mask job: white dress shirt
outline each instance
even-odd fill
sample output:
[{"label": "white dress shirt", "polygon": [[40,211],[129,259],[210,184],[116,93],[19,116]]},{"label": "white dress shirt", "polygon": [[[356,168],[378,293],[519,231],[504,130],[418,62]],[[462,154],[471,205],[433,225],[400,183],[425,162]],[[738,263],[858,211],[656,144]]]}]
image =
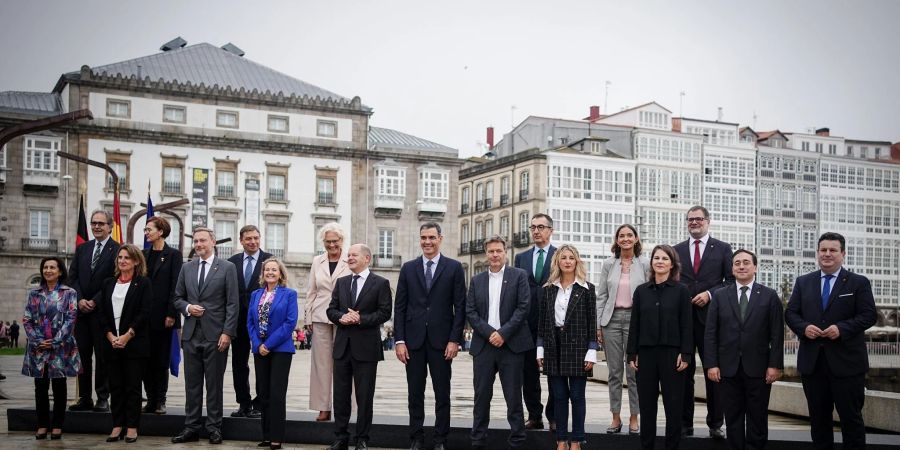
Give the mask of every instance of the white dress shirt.
[{"label": "white dress shirt", "polygon": [[[842,269],[842,266],[837,268],[838,269],[829,275],[833,275],[829,282],[829,292],[833,291],[834,287],[837,277]],[[820,293],[824,292],[825,284],[826,280],[825,276],[829,274],[820,269]]]},{"label": "white dress shirt", "polygon": [[[691,262],[691,267],[693,267],[694,260],[695,256],[694,252],[696,247],[695,242],[697,239],[690,237],[689,244],[689,251]],[[702,242],[699,244],[700,249],[701,261],[705,251],[709,238],[709,233],[698,239]]]},{"label": "white dress shirt", "polygon": [[[565,323],[566,314],[573,289],[576,283],[588,290],[587,282],[577,280],[566,288],[563,288],[558,280],[553,285],[558,287],[557,295],[554,304],[554,323],[556,327],[562,327]],[[585,356],[584,361],[593,363],[597,363],[596,349],[589,348]],[[537,359],[544,359],[544,350],[543,346],[539,346],[536,351],[537,355]]]},{"label": "white dress shirt", "polygon": [[117,282],[111,296],[112,304],[112,310],[115,322],[116,334],[118,337],[120,326],[120,320],[126,296],[132,281],[125,283]]},{"label": "white dress shirt", "polygon": [[[243,269],[242,267],[243,272],[241,273],[246,273],[247,269],[247,265],[250,265],[250,272],[253,273],[256,265],[260,262],[259,259],[261,252],[259,249],[254,254],[250,255],[245,252],[243,254],[244,262]],[[248,259],[248,257],[252,257],[252,260]]]},{"label": "white dress shirt", "polygon": [[[433,264],[431,268],[433,276],[436,272],[436,270],[441,256],[439,252],[435,257],[429,261],[433,261]],[[421,257],[423,270],[423,274],[427,273],[428,268],[427,263],[429,259],[424,256]]]},{"label": "white dress shirt", "polygon": [[358,274],[360,278],[357,279],[357,287],[356,296],[353,300],[354,305],[368,277],[371,272],[367,267],[363,272],[356,274],[351,273],[351,290],[352,288],[352,277]]},{"label": "white dress shirt", "polygon": [[746,285],[742,285],[740,282],[736,282],[737,295],[738,301],[738,305],[740,305],[741,290],[744,286],[748,287],[746,294],[748,299],[748,305],[749,307],[749,302],[755,281],[755,280],[750,282],[750,283]]},{"label": "white dress shirt", "polygon": [[501,327],[500,318],[500,301],[504,275],[505,271],[505,265],[497,272],[488,271],[489,281],[489,299],[488,324],[497,330]]}]

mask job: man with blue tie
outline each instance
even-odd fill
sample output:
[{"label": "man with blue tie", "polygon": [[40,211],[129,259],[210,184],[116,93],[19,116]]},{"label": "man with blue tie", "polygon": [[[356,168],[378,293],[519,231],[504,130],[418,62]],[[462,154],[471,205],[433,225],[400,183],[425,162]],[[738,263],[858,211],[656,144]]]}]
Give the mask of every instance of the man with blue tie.
[{"label": "man with blue tie", "polygon": [[[538,213],[532,216],[530,230],[534,246],[530,249],[516,255],[514,262],[515,267],[523,270],[527,273],[530,290],[530,306],[528,316],[528,325],[531,336],[536,343],[539,307],[542,296],[542,287],[547,281],[550,270],[550,263],[556,249],[550,242],[553,231],[553,220],[548,214]],[[524,402],[528,413],[528,419],[525,424],[526,429],[543,429],[541,396],[540,371],[537,365],[536,351],[533,347],[524,354],[523,393]],[[548,399],[546,405],[546,414],[551,432],[556,430],[553,409],[553,395],[548,383]]]},{"label": "man with blue tie", "polygon": [[464,326],[466,293],[465,274],[460,263],[441,254],[440,247],[442,240],[441,227],[437,223],[429,222],[420,226],[420,246],[423,252],[422,257],[404,263],[399,276],[395,304],[394,329],[396,357],[406,366],[411,450],[424,449],[424,397],[427,374],[431,375],[435,398],[434,450],[443,450],[445,445],[450,426],[450,395],[451,363],[459,352]]},{"label": "man with blue tie", "polygon": [[862,412],[865,395],[865,376],[868,369],[868,358],[864,331],[876,323],[877,315],[870,281],[864,276],[850,272],[842,266],[846,253],[844,237],[838,233],[826,232],[818,240],[817,258],[820,269],[797,278],[785,315],[785,322],[799,338],[797,365],[807,400],[810,417],[811,436],[815,449],[829,449],[833,447],[833,434],[832,411],[836,409],[840,418],[844,449],[865,449],[865,428]]}]

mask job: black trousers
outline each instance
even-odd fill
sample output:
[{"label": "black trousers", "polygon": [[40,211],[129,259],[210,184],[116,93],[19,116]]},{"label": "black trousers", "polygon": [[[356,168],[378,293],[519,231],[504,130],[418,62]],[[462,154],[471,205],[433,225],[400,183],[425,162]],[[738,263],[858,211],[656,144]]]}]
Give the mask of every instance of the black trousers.
[{"label": "black trousers", "polygon": [[450,391],[452,371],[452,362],[444,359],[444,349],[435,349],[428,342],[427,336],[425,342],[420,349],[409,351],[410,358],[406,366],[406,371],[408,387],[408,395],[410,434],[410,440],[420,441],[424,440],[424,406],[426,382],[427,376],[430,372],[435,399],[435,415],[434,438],[435,444],[446,442],[450,427]]},{"label": "black trousers", "polygon": [[333,404],[335,424],[335,436],[338,441],[348,442],[350,437],[348,426],[351,413],[351,397],[355,388],[355,396],[357,404],[356,441],[364,440],[368,441],[373,417],[373,409],[375,385],[378,361],[359,361],[352,358],[348,347],[343,357],[334,361],[333,390]]},{"label": "black trousers", "polygon": [[148,405],[155,406],[166,403],[169,378],[169,366],[171,351],[172,327],[160,330],[151,330],[149,334],[150,338],[150,356],[143,377],[144,388],[146,392],[148,401]]},{"label": "black trousers", "polygon": [[[96,313],[79,314],[75,326],[74,332],[78,349],[82,364],[82,373],[77,376],[78,395],[82,400],[90,401],[92,397],[92,386],[91,379],[94,375],[94,387],[96,391],[98,400],[109,400],[109,394],[108,379],[106,366],[101,349],[101,340],[105,336],[97,322]],[[96,371],[94,371],[93,363],[96,358]]]},{"label": "black trousers", "polygon": [[684,391],[684,384],[683,379],[686,375],[685,371],[679,372],[675,370],[678,353],[678,349],[674,347],[640,347],[638,354],[638,369],[636,376],[641,414],[640,419],[640,437],[642,449],[654,449],[657,429],[657,403],[661,388],[666,418],[665,445],[666,449],[675,449],[679,448],[681,438],[682,406]]},{"label": "black trousers", "polygon": [[[523,396],[525,407],[527,411],[527,420],[541,421],[544,412],[544,406],[542,403],[541,395],[542,391],[541,386],[541,374],[536,362],[536,349],[532,349],[524,353],[523,375]],[[552,416],[551,407],[547,414],[549,421]],[[552,405],[552,401],[548,401],[548,406]],[[552,390],[548,390],[551,396],[552,396]]]},{"label": "black trousers", "polygon": [[141,379],[147,365],[147,358],[126,358],[123,353],[128,349],[115,349],[113,354],[105,359],[108,364],[110,393],[111,400],[110,405],[113,427],[137,428],[139,426],[141,411]]},{"label": "black trousers", "polygon": [[286,395],[293,353],[279,352],[271,352],[265,356],[254,354],[254,364],[257,382],[259,404],[262,414],[261,420],[263,440],[281,443],[284,439],[286,422]]},{"label": "black trousers", "polygon": [[[34,378],[36,407],[37,417],[37,428],[43,428],[62,429],[63,427],[66,409],[67,397],[67,378]],[[53,404],[52,421],[50,414],[49,396],[48,394],[51,384],[54,398]]]},{"label": "black trousers", "polygon": [[846,377],[836,377],[830,371],[824,353],[819,352],[814,372],[810,375],[802,375],[801,379],[808,405],[810,416],[811,436],[815,449],[831,449],[833,445],[833,427],[832,413],[835,408],[840,418],[844,449],[864,449],[866,445],[865,427],[861,413],[864,403],[865,373]]},{"label": "black trousers", "polygon": [[502,390],[507,407],[507,419],[510,429],[508,443],[511,448],[521,447],[526,439],[523,410],[521,403],[524,353],[514,353],[506,346],[498,348],[491,345],[485,345],[480,353],[474,357],[474,374],[473,381],[475,395],[473,417],[473,426],[470,436],[473,446],[486,445],[487,432],[490,421],[490,409],[495,379],[499,372]]},{"label": "black trousers", "polygon": [[[706,421],[709,429],[717,429],[722,427],[724,423],[724,415],[719,383],[712,382],[706,375],[706,368],[704,363],[703,372],[706,390],[706,404],[707,410]],[[692,429],[695,405],[694,376],[696,369],[696,358],[692,355],[684,372],[688,375],[684,377],[684,391],[682,415],[682,427]],[[705,346],[705,326],[694,317],[693,326],[694,345],[701,358],[702,363]]]},{"label": "black trousers", "polygon": [[257,393],[257,398],[251,400],[251,394],[249,380],[249,356],[251,352],[249,334],[248,330],[246,326],[247,320],[247,313],[244,311],[239,317],[239,325],[237,331],[237,335],[233,338],[231,343],[232,359],[232,371],[233,383],[236,396],[236,402],[242,407],[253,407],[259,410],[259,404],[258,391],[259,389],[258,382],[256,387]]},{"label": "black trousers", "polygon": [[761,449],[765,448],[768,436],[767,411],[770,395],[771,385],[765,383],[765,377],[749,377],[745,373],[741,364],[734,377],[723,377],[720,392],[722,396],[727,432],[727,439],[730,449]]}]

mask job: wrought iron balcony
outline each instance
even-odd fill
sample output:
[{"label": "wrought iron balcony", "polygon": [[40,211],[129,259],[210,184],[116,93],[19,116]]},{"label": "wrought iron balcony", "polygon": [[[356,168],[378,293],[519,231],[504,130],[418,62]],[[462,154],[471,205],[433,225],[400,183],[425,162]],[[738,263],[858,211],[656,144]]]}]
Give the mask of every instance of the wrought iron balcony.
[{"label": "wrought iron balcony", "polygon": [[52,253],[57,252],[58,244],[56,239],[28,238],[22,238],[21,242],[23,251],[34,251]]}]

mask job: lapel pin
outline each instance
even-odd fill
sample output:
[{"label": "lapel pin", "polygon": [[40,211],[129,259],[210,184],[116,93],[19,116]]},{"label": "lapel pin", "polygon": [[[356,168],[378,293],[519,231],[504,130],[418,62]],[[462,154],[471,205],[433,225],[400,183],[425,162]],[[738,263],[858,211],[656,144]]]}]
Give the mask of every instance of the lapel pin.
[{"label": "lapel pin", "polygon": [[161,257],[160,260],[162,262],[166,261],[165,260],[165,257]]}]

